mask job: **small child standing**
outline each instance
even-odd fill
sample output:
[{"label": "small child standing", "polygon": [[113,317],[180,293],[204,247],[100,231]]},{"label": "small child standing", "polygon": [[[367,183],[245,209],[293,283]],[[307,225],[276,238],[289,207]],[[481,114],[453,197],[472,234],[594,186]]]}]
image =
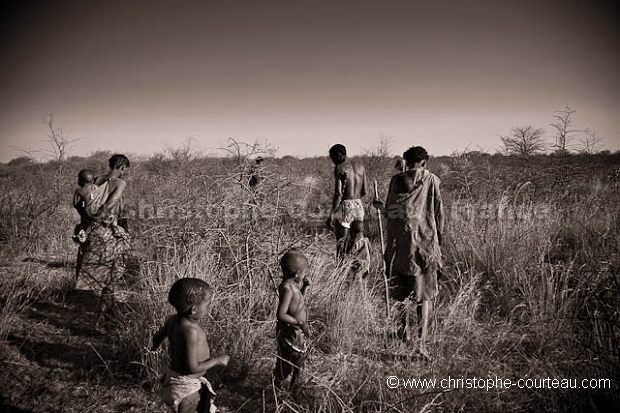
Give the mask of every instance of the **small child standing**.
[{"label": "small child standing", "polygon": [[213,402],[215,394],[208,380],[203,376],[210,369],[217,366],[227,366],[230,358],[227,354],[211,358],[205,332],[199,324],[199,320],[208,314],[213,292],[210,286],[205,281],[195,278],[181,278],[174,283],[169,292],[168,301],[177,309],[177,314],[169,317],[163,326],[153,335],[152,351],[156,350],[167,336],[169,341],[170,368],[163,378],[162,399],[174,412],[185,413],[206,412],[213,413],[217,410]]},{"label": "small child standing", "polygon": [[75,226],[72,238],[74,241],[81,244],[86,242],[88,226],[92,223],[93,219],[87,212],[87,207],[90,201],[92,200],[94,191],[99,187],[94,182],[94,172],[89,169],[82,169],[78,174],[78,187],[75,191],[73,199],[73,205],[79,214],[80,216],[80,223]]},{"label": "small child standing", "polygon": [[306,356],[306,338],[309,334],[307,318],[307,309],[305,304],[304,295],[311,281],[305,276],[310,264],[304,255],[295,249],[291,249],[281,257],[280,264],[283,275],[282,281],[279,286],[279,303],[277,311],[276,339],[277,343],[277,357],[274,372],[274,385],[280,389],[282,382],[292,374],[290,386],[292,391],[293,398],[297,399],[300,389],[301,376]]},{"label": "small child standing", "polygon": [[355,278],[361,281],[368,276],[370,268],[370,253],[369,240],[364,235],[364,221],[356,220],[351,223],[350,234],[351,240],[348,245],[347,254],[351,261],[351,266],[350,273],[354,275]]}]

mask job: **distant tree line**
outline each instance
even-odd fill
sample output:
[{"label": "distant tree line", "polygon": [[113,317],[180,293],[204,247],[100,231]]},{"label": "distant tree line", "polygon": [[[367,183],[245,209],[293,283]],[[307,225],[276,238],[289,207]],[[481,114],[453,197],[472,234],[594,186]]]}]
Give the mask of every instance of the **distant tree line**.
[{"label": "distant tree line", "polygon": [[550,149],[552,153],[563,155],[572,153],[593,154],[599,152],[602,146],[600,139],[596,133],[587,127],[582,130],[576,129],[573,124],[573,118],[576,111],[569,104],[562,110],[557,111],[553,116],[554,122],[550,125],[555,133],[553,137],[554,141],[550,144],[546,141],[544,128],[529,125],[517,126],[512,127],[510,134],[500,136],[503,146],[503,153],[510,155],[514,155],[527,157],[545,152]]}]

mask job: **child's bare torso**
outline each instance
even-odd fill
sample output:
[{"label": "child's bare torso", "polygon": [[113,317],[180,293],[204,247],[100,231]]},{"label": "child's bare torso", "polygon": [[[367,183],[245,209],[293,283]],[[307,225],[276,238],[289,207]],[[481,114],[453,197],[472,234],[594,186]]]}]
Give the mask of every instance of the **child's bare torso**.
[{"label": "child's bare torso", "polygon": [[[301,322],[305,324],[307,323],[307,309],[305,305],[304,297],[296,283],[286,282],[282,286],[283,289],[286,288],[290,290],[292,294],[292,297],[288,309],[288,314],[296,319]],[[281,290],[281,295],[283,292]]]},{"label": "child's bare torso", "polygon": [[174,371],[182,375],[186,375],[190,377],[197,378],[201,377],[206,371],[194,373],[189,372],[188,362],[187,345],[186,338],[190,329],[198,330],[198,339],[194,347],[198,348],[198,361],[204,361],[210,359],[210,350],[206,338],[206,334],[202,328],[196,323],[189,320],[183,317],[173,316],[174,318],[170,320],[168,328],[168,337],[170,344],[169,348],[170,356],[170,368]]}]

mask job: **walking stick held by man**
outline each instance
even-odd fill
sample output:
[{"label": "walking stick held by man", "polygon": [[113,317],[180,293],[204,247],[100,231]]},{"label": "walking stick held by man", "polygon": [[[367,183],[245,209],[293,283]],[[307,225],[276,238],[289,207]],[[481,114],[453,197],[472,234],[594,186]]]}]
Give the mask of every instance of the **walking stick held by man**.
[{"label": "walking stick held by man", "polygon": [[[381,249],[382,256],[381,258],[383,266],[383,275],[385,287],[386,313],[388,319],[390,319],[389,291],[388,280],[388,276],[386,272],[386,265],[384,256],[385,252],[385,247],[382,222],[380,207],[376,207],[376,211],[379,224]],[[375,199],[379,200],[378,192],[377,179],[374,180]]]}]

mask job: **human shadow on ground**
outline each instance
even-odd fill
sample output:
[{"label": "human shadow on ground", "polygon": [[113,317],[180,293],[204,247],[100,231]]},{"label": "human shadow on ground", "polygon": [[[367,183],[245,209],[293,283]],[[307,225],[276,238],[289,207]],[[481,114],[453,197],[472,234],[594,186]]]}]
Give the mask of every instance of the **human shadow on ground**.
[{"label": "human shadow on ground", "polygon": [[100,343],[84,342],[74,345],[70,344],[49,342],[44,340],[38,341],[32,339],[21,335],[11,334],[7,336],[7,341],[13,345],[28,359],[36,363],[42,367],[55,369],[60,368],[70,370],[75,373],[81,372],[85,375],[91,374],[94,370],[107,370],[106,360],[113,360],[114,353],[110,351],[109,347]]},{"label": "human shadow on ground", "polygon": [[[94,323],[98,309],[100,299],[99,295],[92,291],[86,290],[71,290],[65,294],[61,300],[55,301],[40,301],[32,304],[28,313],[28,318],[35,321],[43,321],[56,327],[62,329],[68,329],[71,336],[92,337],[102,335],[94,327]],[[114,301],[113,317],[121,319],[123,314],[131,312],[133,304],[130,302],[122,302],[118,300]]]},{"label": "human shadow on ground", "polygon": [[41,367],[68,374],[68,380],[77,383],[87,382],[93,379],[100,384],[139,384],[137,367],[129,359],[123,348],[112,343],[85,339],[83,338],[66,343],[51,342],[44,339],[39,340],[21,335],[12,334],[7,337],[7,342],[19,350],[24,357]]},{"label": "human shadow on ground", "polygon": [[[76,265],[76,260],[75,258],[67,260],[65,259],[46,259],[34,257],[27,257],[22,259],[22,262],[29,262],[43,265],[48,268],[57,269],[63,268],[64,269],[75,269]],[[131,283],[140,279],[141,262],[139,257],[134,255],[129,255],[125,257],[125,264],[126,268],[124,276],[125,280]]]},{"label": "human shadow on ground", "polygon": [[27,257],[23,259],[22,258],[22,262],[29,262],[44,265],[48,268],[52,268],[56,269],[61,268],[75,268],[75,260],[48,260],[40,258],[32,257]]},{"label": "human shadow on ground", "polygon": [[79,375],[88,374],[98,370],[104,375],[118,379],[120,375],[130,378],[137,368],[135,364],[133,350],[119,345],[117,328],[124,319],[123,315],[132,312],[132,302],[115,302],[113,315],[103,330],[95,328],[95,321],[100,299],[97,293],[85,290],[71,290],[56,300],[40,301],[32,303],[26,317],[36,323],[37,329],[12,334],[9,339],[26,357],[44,367],[55,368],[71,368],[79,371]]},{"label": "human shadow on ground", "polygon": [[33,303],[28,314],[28,318],[37,321],[44,321],[58,328],[64,329],[68,329],[72,336],[92,336],[96,334],[90,322],[95,318],[94,311],[96,310],[99,297],[91,291],[70,291],[65,297],[64,302],[58,302],[42,301]]}]

